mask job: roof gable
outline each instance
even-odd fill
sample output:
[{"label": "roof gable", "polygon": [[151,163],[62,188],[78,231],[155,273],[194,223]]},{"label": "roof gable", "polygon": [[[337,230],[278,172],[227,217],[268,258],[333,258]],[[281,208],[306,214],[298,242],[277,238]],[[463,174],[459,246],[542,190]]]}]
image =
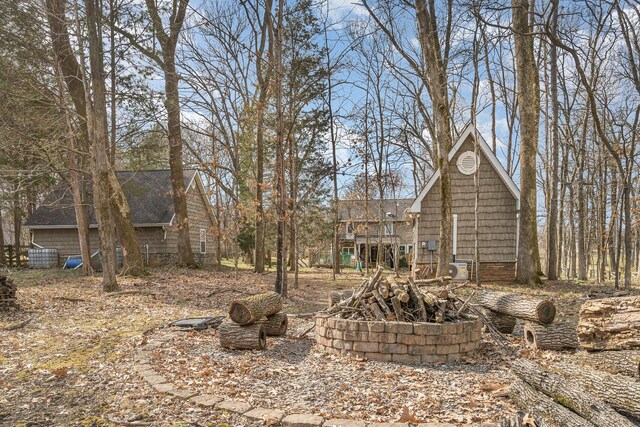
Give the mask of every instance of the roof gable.
[{"label": "roof gable", "polygon": [[[450,162],[469,136],[478,136],[479,147],[482,152],[496,171],[516,200],[516,207],[519,211],[520,203],[520,191],[505,169],[495,155],[481,134],[473,124],[469,123],[460,135],[456,143],[448,154],[448,161]],[[440,176],[439,170],[436,170],[421,191],[410,207],[408,212],[415,213],[420,213],[422,201],[437,181]]]}]

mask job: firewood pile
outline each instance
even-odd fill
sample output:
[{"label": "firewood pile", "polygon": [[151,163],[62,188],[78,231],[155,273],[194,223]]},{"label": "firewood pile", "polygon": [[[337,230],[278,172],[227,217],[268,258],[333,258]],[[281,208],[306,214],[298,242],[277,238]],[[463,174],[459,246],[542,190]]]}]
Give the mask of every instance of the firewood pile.
[{"label": "firewood pile", "polygon": [[217,328],[221,347],[231,349],[253,349],[262,350],[266,348],[266,336],[285,336],[288,326],[288,319],[286,314],[280,312],[283,308],[283,303],[281,295],[275,292],[267,292],[231,302],[229,308],[229,317]]},{"label": "firewood pile", "polygon": [[[466,315],[466,311],[469,307],[466,301],[458,297],[453,291],[462,287],[467,283],[449,288],[450,277],[445,277],[425,280],[401,279],[391,276],[383,278],[383,268],[378,268],[373,276],[365,280],[355,289],[351,292],[332,292],[329,297],[329,307],[324,311],[336,317],[357,320],[369,320],[415,322],[434,322],[439,323],[455,321]],[[439,284],[443,286],[439,287],[432,286]],[[425,288],[420,285],[431,285]]]},{"label": "firewood pile", "polygon": [[17,287],[10,278],[8,278],[5,276],[0,276],[0,311],[18,307],[16,300],[16,295]]}]

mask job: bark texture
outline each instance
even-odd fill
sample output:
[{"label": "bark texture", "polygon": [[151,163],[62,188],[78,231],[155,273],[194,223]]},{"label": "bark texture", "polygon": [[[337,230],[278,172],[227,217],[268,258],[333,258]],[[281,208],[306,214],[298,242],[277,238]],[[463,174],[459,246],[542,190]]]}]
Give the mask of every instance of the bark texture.
[{"label": "bark texture", "polygon": [[504,314],[510,315],[514,317],[542,324],[551,324],[555,317],[556,311],[555,304],[550,300],[538,297],[524,297],[520,295],[505,292],[489,291],[484,291],[478,294],[477,303],[483,307]]},{"label": "bark texture", "polygon": [[499,313],[489,309],[482,308],[482,312],[489,322],[500,332],[504,334],[512,334],[518,320],[516,318],[510,315]]},{"label": "bark texture", "polygon": [[593,395],[609,404],[617,410],[622,411],[636,417],[640,417],[640,382],[622,375],[614,375],[604,372],[582,367],[565,362],[561,362],[553,367],[562,373],[567,378],[578,383],[586,389]]},{"label": "bark texture", "polygon": [[635,296],[608,298],[587,301],[581,306],[577,331],[580,344],[587,350],[609,350],[640,349],[640,296]]},{"label": "bark texture", "polygon": [[613,374],[619,374],[636,378],[640,378],[640,351],[626,350],[620,350],[618,351],[582,352],[575,355],[575,358],[578,363],[590,368],[607,372]]},{"label": "bark texture", "polygon": [[576,325],[567,323],[553,324],[546,326],[531,322],[526,322],[524,328],[525,343],[529,346],[539,350],[556,350],[575,349],[579,347],[578,337],[576,331]]},{"label": "bark texture", "polygon": [[582,387],[556,373],[548,372],[533,362],[526,360],[516,360],[512,365],[513,372],[521,379],[537,390],[542,392],[567,408],[599,427],[633,427],[634,424],[618,413],[610,406],[600,399],[593,396]]},{"label": "bark texture", "polygon": [[232,301],[229,308],[229,316],[236,324],[245,325],[254,323],[266,316],[272,315],[281,311],[283,307],[283,303],[281,295],[275,292],[268,292],[260,294],[254,295],[245,299]]},{"label": "bark texture", "polygon": [[244,326],[227,321],[222,323],[218,328],[218,333],[221,347],[229,349],[249,349],[262,350],[266,348],[266,334],[264,330],[264,326],[260,323],[256,323]]},{"label": "bark texture", "polygon": [[352,296],[354,291],[350,290],[346,290],[344,291],[331,291],[329,295],[329,299],[328,303],[329,307],[333,307],[333,306],[341,301],[346,299]]},{"label": "bark texture", "polygon": [[288,328],[288,318],[286,313],[276,313],[265,318],[256,323],[263,325],[264,332],[268,336],[285,336]]},{"label": "bark texture", "polygon": [[593,424],[561,405],[555,402],[554,400],[542,393],[537,391],[532,387],[518,378],[511,388],[511,397],[518,407],[533,415],[539,427],[593,427]]}]

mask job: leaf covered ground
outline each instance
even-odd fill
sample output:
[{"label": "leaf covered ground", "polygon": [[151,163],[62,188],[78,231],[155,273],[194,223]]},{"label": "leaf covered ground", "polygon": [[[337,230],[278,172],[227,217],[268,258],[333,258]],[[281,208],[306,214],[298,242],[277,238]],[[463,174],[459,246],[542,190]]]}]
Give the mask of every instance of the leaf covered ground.
[{"label": "leaf covered ground", "polygon": [[[516,411],[502,391],[512,380],[506,365],[513,355],[502,350],[486,336],[479,353],[455,365],[410,366],[367,361],[319,353],[310,339],[297,339],[293,336],[308,328],[311,319],[292,318],[288,337],[268,339],[268,350],[261,352],[234,352],[220,349],[215,331],[176,333],[164,327],[170,321],[187,317],[223,314],[231,299],[272,289],[274,274],[257,275],[244,271],[161,269],[144,278],[121,278],[122,289],[135,293],[110,297],[100,292],[100,277],[81,277],[74,271],[22,271],[8,273],[19,286],[18,299],[22,309],[0,314],[0,328],[33,318],[29,324],[19,329],[0,332],[0,425],[48,426],[53,425],[170,425],[237,426],[251,425],[242,418],[158,394],[138,377],[133,368],[134,353],[152,334],[171,334],[173,339],[152,354],[154,367],[178,386],[274,408],[358,419],[391,421],[400,419],[468,423],[497,420]],[[308,313],[324,308],[328,291],[353,286],[361,280],[359,273],[343,274],[334,282],[327,270],[306,270],[300,273],[300,288],[291,290],[285,308],[288,313]],[[556,282],[539,289],[506,285],[493,287],[521,292],[548,294],[556,300],[561,316],[572,317],[589,287],[565,282]],[[513,336],[510,340],[518,355],[547,358],[559,357],[555,352],[534,353],[522,348],[522,339]]]}]

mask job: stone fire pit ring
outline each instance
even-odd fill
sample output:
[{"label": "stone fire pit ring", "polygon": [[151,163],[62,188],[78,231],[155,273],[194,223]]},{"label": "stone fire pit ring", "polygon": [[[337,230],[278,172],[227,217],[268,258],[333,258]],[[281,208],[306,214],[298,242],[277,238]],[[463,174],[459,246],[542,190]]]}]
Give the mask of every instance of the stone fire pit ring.
[{"label": "stone fire pit ring", "polygon": [[315,316],[315,335],[316,341],[321,350],[329,353],[354,356],[376,361],[418,364],[453,362],[459,361],[462,356],[472,353],[477,349],[482,338],[482,321],[472,320],[445,323],[403,322],[389,321],[391,322],[340,319],[326,314],[320,314]]}]

